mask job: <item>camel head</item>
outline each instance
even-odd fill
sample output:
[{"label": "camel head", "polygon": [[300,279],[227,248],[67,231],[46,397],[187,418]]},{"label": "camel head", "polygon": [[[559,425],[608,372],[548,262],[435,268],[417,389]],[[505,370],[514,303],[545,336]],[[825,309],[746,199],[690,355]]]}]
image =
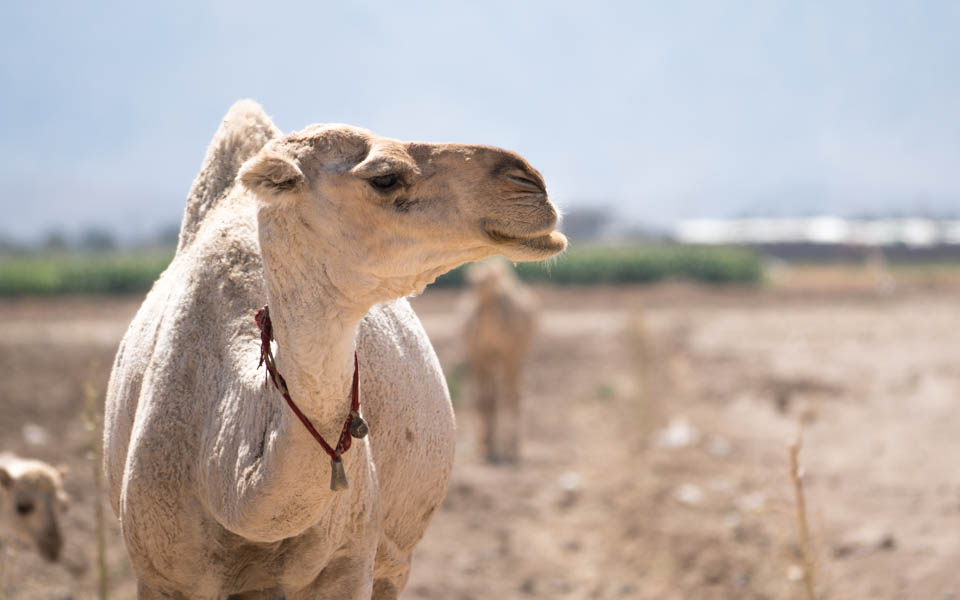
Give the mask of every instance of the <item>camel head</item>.
[{"label": "camel head", "polygon": [[238,178],[259,197],[260,245],[281,243],[325,255],[332,262],[351,266],[351,276],[376,280],[396,296],[419,290],[439,275],[465,262],[500,253],[512,261],[538,261],[560,253],[566,246],[566,238],[557,230],[558,212],[548,199],[543,177],[518,154],[489,146],[406,142],[380,137],[367,130],[344,125],[316,125],[274,140],[243,165]]},{"label": "camel head", "polygon": [[67,508],[67,496],[63,490],[61,474],[54,468],[41,461],[19,461],[19,472],[13,472],[0,464],[0,531],[30,544],[34,544],[45,559],[52,562],[59,558],[63,542],[59,526],[59,517]]},{"label": "camel head", "polygon": [[513,288],[516,284],[516,277],[512,269],[503,260],[493,259],[473,264],[466,274],[466,278],[474,294],[481,298],[488,298],[503,290]]}]

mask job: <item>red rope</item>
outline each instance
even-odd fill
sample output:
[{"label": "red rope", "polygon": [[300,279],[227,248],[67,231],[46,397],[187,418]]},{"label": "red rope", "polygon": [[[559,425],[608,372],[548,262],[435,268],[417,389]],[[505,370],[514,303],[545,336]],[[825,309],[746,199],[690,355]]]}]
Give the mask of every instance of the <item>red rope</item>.
[{"label": "red rope", "polygon": [[335,448],[330,446],[292,399],[283,376],[278,371],[270,344],[273,339],[272,323],[270,319],[268,307],[264,306],[255,314],[255,320],[260,330],[261,336],[261,349],[258,367],[266,364],[265,383],[272,381],[276,389],[280,391],[287,404],[312,436],[335,463],[341,461],[341,455],[350,449],[352,442],[350,431],[355,416],[359,420],[359,366],[356,350],[354,354],[354,368],[351,397],[350,411],[344,423],[339,439]]}]

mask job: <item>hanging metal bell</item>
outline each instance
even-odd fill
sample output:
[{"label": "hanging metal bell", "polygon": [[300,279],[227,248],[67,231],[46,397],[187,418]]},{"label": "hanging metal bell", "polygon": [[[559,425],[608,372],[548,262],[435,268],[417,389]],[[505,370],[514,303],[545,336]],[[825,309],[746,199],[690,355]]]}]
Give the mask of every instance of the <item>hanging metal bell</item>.
[{"label": "hanging metal bell", "polygon": [[344,467],[342,460],[332,459],[331,462],[331,479],[330,488],[334,491],[339,491],[348,488],[348,483]]},{"label": "hanging metal bell", "polygon": [[369,427],[362,417],[357,412],[351,412],[351,422],[349,428],[349,432],[352,437],[358,439],[364,438],[369,432]]}]

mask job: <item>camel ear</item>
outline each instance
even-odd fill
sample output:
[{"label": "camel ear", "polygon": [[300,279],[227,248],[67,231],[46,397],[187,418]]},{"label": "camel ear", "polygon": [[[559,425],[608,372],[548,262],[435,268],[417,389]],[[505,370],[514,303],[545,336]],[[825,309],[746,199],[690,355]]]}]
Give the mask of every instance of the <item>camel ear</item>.
[{"label": "camel ear", "polygon": [[13,482],[13,479],[9,473],[4,467],[0,467],[0,487],[6,488],[10,488]]},{"label": "camel ear", "polygon": [[56,493],[57,505],[61,512],[65,512],[69,509],[70,503],[70,496],[66,492],[59,488]]},{"label": "camel ear", "polygon": [[286,157],[274,152],[264,151],[249,159],[241,168],[238,175],[242,183],[249,189],[260,194],[269,195],[298,191],[303,188],[305,181],[305,176],[297,165]]}]

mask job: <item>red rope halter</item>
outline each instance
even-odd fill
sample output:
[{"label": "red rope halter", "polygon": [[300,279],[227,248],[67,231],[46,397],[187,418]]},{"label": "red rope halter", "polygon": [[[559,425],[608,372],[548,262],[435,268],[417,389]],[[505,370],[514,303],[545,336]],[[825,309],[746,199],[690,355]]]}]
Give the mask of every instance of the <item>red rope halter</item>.
[{"label": "red rope halter", "polygon": [[354,367],[350,411],[344,422],[340,436],[335,447],[331,446],[316,429],[306,415],[300,410],[291,397],[284,378],[278,371],[270,343],[274,338],[268,307],[266,305],[255,314],[255,320],[261,332],[261,349],[258,367],[266,364],[265,385],[272,380],[275,388],[279,390],[287,404],[312,436],[331,459],[331,489],[335,491],[348,487],[341,455],[350,449],[353,437],[362,438],[368,433],[368,426],[359,414],[360,405],[359,392],[359,366],[356,350],[354,354]]}]

